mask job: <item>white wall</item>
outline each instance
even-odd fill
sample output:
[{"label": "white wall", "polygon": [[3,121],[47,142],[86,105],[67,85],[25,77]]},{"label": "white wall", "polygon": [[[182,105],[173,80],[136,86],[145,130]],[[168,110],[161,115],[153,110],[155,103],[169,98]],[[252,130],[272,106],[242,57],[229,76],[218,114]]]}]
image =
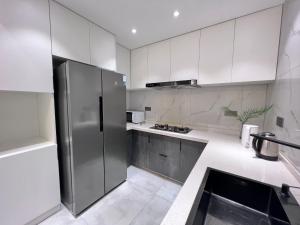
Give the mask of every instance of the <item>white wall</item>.
[{"label": "white wall", "polygon": [[130,70],[130,50],[118,44],[116,46],[116,71],[125,75],[126,75],[126,87],[129,88],[130,88],[131,81]]},{"label": "white wall", "polygon": [[[238,135],[240,130],[240,123],[234,118],[225,116],[222,107],[227,106],[234,110],[241,111],[251,107],[263,107],[266,103],[266,97],[267,85],[248,85],[246,86],[208,87],[196,89],[170,89],[156,90],[152,89],[129,91],[129,101],[127,104],[127,109],[144,110],[144,106],[150,106],[152,111],[146,113],[146,120],[149,122],[167,123],[193,127],[197,129],[201,129],[219,131],[226,133]],[[263,127],[264,117],[260,117],[260,118],[248,121]]]},{"label": "white wall", "polygon": [[11,142],[9,141],[24,139],[35,136],[39,136],[39,124],[37,119],[38,117],[37,94],[33,93],[13,92],[0,92],[0,140],[0,145],[4,142]]},{"label": "white wall", "polygon": [[[300,144],[300,99],[299,101],[300,93],[300,1],[292,0],[287,0],[284,5],[280,44],[279,49],[279,53],[276,82],[268,86],[268,102],[274,105],[273,110],[266,118],[266,129],[273,132],[281,139],[298,144]],[[300,171],[300,151],[289,148],[280,147],[281,149],[295,167]],[[285,119],[283,128],[276,126],[276,119],[277,115]]]}]

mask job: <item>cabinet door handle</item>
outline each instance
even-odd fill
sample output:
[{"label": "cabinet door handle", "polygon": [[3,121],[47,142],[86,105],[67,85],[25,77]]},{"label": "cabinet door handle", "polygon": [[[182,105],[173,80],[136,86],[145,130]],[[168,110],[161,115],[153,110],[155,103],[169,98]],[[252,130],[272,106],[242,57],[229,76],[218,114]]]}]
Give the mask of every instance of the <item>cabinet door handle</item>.
[{"label": "cabinet door handle", "polygon": [[182,149],[182,143],[180,139],[180,153]]},{"label": "cabinet door handle", "polygon": [[103,132],[103,99],[101,95],[99,98],[99,110],[100,124],[100,132]]},{"label": "cabinet door handle", "polygon": [[169,157],[168,156],[164,154],[160,153],[159,155],[165,158]]}]

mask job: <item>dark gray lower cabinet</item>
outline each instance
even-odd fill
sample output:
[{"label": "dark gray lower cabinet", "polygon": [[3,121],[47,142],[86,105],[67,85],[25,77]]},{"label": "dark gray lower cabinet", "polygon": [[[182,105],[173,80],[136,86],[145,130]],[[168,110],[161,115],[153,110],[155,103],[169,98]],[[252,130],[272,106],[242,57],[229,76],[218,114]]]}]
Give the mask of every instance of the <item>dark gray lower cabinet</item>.
[{"label": "dark gray lower cabinet", "polygon": [[206,144],[198,142],[196,142],[160,135],[137,131],[132,131],[132,150],[131,163],[136,166],[148,169],[166,176],[183,183],[186,179],[191,171],[202,152]]},{"label": "dark gray lower cabinet", "polygon": [[148,146],[149,162],[149,169],[174,179],[178,180],[180,176],[179,164],[180,162],[180,139],[173,138],[159,135],[151,134],[150,139]]},{"label": "dark gray lower cabinet", "polygon": [[147,148],[149,140],[149,134],[145,132],[135,131],[133,131],[133,144],[132,151],[132,164],[138,166],[138,167],[147,168],[148,166],[148,152]]},{"label": "dark gray lower cabinet", "polygon": [[181,140],[181,145],[180,164],[180,176],[179,181],[184,183],[190,173],[194,166],[204,149],[206,145],[205,143],[197,142],[186,140]]}]

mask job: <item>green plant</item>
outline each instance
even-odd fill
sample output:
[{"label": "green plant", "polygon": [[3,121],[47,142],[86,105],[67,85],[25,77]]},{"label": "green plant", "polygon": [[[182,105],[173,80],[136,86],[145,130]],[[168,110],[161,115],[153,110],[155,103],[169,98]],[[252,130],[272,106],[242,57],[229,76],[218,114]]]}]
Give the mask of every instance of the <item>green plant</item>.
[{"label": "green plant", "polygon": [[[261,116],[269,111],[273,106],[274,105],[270,105],[270,106],[261,107],[257,108],[249,108],[246,110],[242,112],[237,114],[236,117],[241,123],[241,132],[242,130],[243,124],[245,124],[249,119],[256,118],[260,116]],[[227,107],[223,107],[223,110],[228,113],[233,115],[237,112],[230,109],[229,106],[225,106]],[[240,136],[241,138],[241,134],[240,132]]]}]

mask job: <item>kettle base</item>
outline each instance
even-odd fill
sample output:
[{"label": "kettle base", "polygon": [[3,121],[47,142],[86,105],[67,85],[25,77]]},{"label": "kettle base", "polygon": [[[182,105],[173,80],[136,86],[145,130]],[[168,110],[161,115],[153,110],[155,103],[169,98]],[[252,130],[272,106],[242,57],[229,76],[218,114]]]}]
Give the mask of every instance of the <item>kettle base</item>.
[{"label": "kettle base", "polygon": [[259,153],[256,153],[256,155],[259,159],[260,158],[270,161],[277,161],[278,160],[278,156],[269,156],[263,155]]}]

